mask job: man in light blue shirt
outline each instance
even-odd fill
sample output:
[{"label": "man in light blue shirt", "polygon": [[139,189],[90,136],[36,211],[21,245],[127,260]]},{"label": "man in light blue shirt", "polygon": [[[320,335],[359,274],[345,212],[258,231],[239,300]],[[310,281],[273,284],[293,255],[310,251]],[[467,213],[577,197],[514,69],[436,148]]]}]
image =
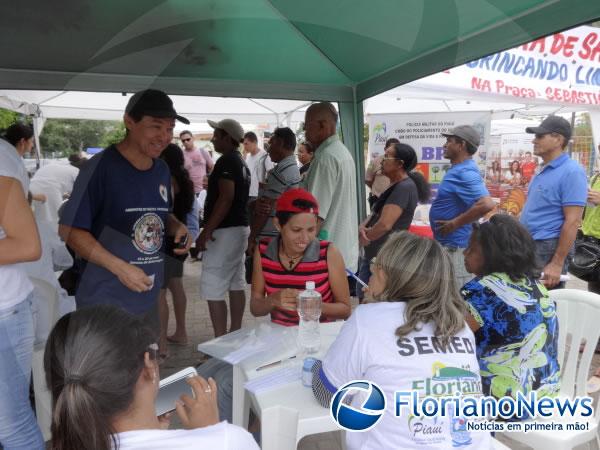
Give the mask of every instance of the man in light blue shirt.
[{"label": "man in light blue shirt", "polygon": [[316,148],[310,168],[304,181],[304,188],[313,194],[319,203],[319,215],[323,219],[320,238],[331,241],[342,254],[346,267],[355,272],[359,255],[358,232],[357,194],[355,164],[353,157],[337,135],[336,128],[338,117],[337,112],[332,104],[328,102],[323,102],[310,105],[305,114],[305,137]]},{"label": "man in light blue shirt", "polygon": [[455,274],[459,288],[473,277],[465,270],[463,258],[463,250],[467,247],[471,232],[471,224],[493,209],[495,205],[486,188],[477,165],[471,158],[476,152],[480,142],[480,136],[474,128],[468,125],[461,125],[449,130],[448,134],[443,134],[447,140],[444,146],[444,157],[450,160],[451,166],[444,177],[439,187],[437,196],[433,202],[430,211],[430,221],[435,239],[443,245],[449,253],[454,266]]},{"label": "man in light blue shirt", "polygon": [[527,199],[521,217],[521,222],[527,227],[536,243],[536,255],[544,273],[543,283],[549,288],[565,286],[560,281],[560,273],[567,273],[570,256],[577,231],[580,227],[583,210],[587,197],[587,179],[584,169],[564,152],[571,137],[571,127],[568,121],[559,116],[548,116],[539,126],[526,128],[527,133],[535,134],[534,143],[534,154],[542,158],[543,164],[541,170],[532,180],[529,186]]}]

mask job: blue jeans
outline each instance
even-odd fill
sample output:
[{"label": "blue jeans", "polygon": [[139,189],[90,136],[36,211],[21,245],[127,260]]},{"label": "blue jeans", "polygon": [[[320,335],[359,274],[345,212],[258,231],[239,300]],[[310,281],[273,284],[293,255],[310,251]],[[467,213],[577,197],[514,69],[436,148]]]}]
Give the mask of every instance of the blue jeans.
[{"label": "blue jeans", "polygon": [[[371,276],[370,265],[370,261],[364,257],[359,257],[358,268],[358,277],[364,282],[365,282],[367,285]],[[363,288],[358,282],[356,285],[356,292],[357,296],[361,302],[364,298]]]},{"label": "blue jeans", "polygon": [[196,367],[197,373],[205,379],[211,377],[215,380],[218,389],[217,398],[220,420],[225,420],[232,424],[232,405],[233,383],[233,366],[229,363],[213,358]]},{"label": "blue jeans", "polygon": [[[535,247],[537,262],[541,271],[550,262],[557,248],[559,239],[554,237],[553,239],[537,240],[535,242]],[[567,274],[569,264],[573,256],[574,248],[572,247],[569,252],[562,269],[562,274]],[[561,282],[553,289],[564,288],[565,286],[565,282]]]},{"label": "blue jeans", "polygon": [[29,401],[29,391],[32,363],[33,346],[35,336],[32,313],[31,294],[26,300],[12,307],[0,310],[0,442],[5,450],[45,450],[44,442]]}]

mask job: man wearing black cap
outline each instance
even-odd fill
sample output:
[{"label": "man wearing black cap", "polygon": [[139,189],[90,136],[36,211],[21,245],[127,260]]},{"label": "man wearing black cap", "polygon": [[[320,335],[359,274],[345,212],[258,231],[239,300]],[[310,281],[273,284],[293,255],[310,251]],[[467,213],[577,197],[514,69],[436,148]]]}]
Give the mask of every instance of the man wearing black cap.
[{"label": "man wearing black cap", "polygon": [[581,166],[564,152],[571,137],[571,127],[568,121],[559,116],[548,116],[539,126],[526,128],[526,132],[533,134],[534,154],[542,158],[543,164],[540,171],[529,184],[528,195],[520,221],[527,227],[536,243],[536,255],[544,273],[543,283],[548,287],[563,287],[565,283],[560,283],[560,273],[566,274],[572,248],[581,219],[587,196],[587,180],[585,172]]},{"label": "man wearing black cap", "polygon": [[156,330],[158,326],[157,301],[163,275],[163,245],[165,233],[174,236],[176,242],[186,242],[176,253],[180,254],[188,251],[191,241],[187,228],[171,214],[171,185],[169,169],[158,157],[172,139],[176,119],[184,123],[190,122],[177,114],[170,99],[164,92],[149,89],[137,93],[130,98],[125,110],[124,121],[127,132],[123,141],[106,149],[89,160],[79,173],[71,196],[62,213],[59,232],[62,238],[84,261],[76,294],[77,307],[98,304],[115,304],[134,314],[143,315]]},{"label": "man wearing black cap", "polygon": [[486,188],[477,165],[471,158],[476,152],[480,142],[480,134],[470,125],[460,125],[442,134],[446,139],[444,146],[444,157],[450,160],[452,166],[447,172],[439,186],[437,196],[433,202],[430,211],[430,221],[435,238],[446,248],[452,260],[458,285],[461,287],[473,277],[465,269],[463,258],[463,250],[467,247],[471,233],[471,224],[493,209],[495,205]]}]

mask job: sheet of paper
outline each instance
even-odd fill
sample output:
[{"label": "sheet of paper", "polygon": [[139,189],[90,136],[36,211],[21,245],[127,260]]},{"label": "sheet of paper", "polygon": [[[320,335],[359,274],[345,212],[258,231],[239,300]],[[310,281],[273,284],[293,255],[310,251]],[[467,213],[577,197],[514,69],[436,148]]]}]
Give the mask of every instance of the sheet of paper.
[{"label": "sheet of paper", "polygon": [[290,327],[274,326],[270,324],[261,324],[257,328],[243,329],[220,337],[211,341],[198,345],[198,350],[232,364],[237,364],[251,357],[264,353],[271,353],[275,357],[289,347],[295,347],[297,331]]},{"label": "sheet of paper", "polygon": [[263,392],[300,380],[301,376],[301,368],[296,365],[295,367],[284,367],[270,372],[270,373],[260,376],[248,381],[244,385],[245,389],[255,394]]},{"label": "sheet of paper", "polygon": [[254,340],[245,344],[240,348],[236,350],[231,352],[222,359],[231,364],[235,365],[249,357],[253,356],[259,353],[266,351],[268,347],[267,343]]}]

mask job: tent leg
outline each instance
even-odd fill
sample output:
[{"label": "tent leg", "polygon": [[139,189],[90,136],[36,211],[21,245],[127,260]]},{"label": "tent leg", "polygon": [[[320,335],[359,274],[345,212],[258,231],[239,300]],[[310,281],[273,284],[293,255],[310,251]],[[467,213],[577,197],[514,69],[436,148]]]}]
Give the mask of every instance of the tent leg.
[{"label": "tent leg", "polygon": [[364,144],[364,126],[363,103],[356,100],[356,93],[354,90],[354,101],[350,102],[340,102],[339,104],[341,129],[344,143],[351,153],[355,161],[357,195],[358,215],[357,219],[360,223],[366,216],[366,195],[364,179],[365,173]]}]

